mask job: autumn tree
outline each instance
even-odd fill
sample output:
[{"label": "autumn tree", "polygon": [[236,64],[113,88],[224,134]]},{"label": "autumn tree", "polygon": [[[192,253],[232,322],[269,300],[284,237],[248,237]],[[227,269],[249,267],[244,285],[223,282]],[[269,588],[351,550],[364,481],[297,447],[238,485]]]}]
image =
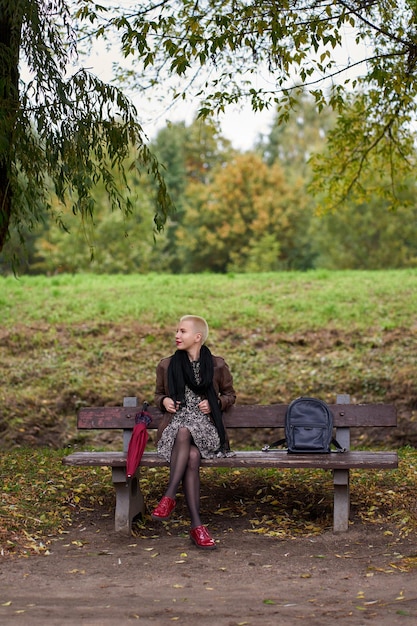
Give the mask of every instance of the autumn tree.
[{"label": "autumn tree", "polygon": [[[223,137],[218,127],[212,120],[194,119],[189,126],[185,122],[171,123],[159,131],[155,139],[150,145],[151,150],[157,157],[163,168],[164,176],[168,192],[174,203],[175,209],[166,223],[163,236],[158,235],[157,240],[159,253],[156,265],[157,269],[178,273],[183,272],[183,262],[182,255],[178,248],[178,240],[176,233],[178,226],[182,224],[185,214],[185,197],[189,186],[208,184],[212,179],[214,170],[227,162],[233,153],[230,142]],[[201,207],[204,212],[207,207]]]},{"label": "autumn tree", "polygon": [[304,269],[311,266],[312,257],[308,233],[312,213],[301,181],[296,184],[288,184],[283,170],[278,163],[270,167],[257,155],[248,153],[243,155],[238,155],[230,162],[216,172],[211,183],[206,185],[194,184],[187,187],[185,219],[177,231],[178,247],[183,252],[183,271],[197,272],[206,271],[224,272],[229,271],[268,271],[284,269]]}]

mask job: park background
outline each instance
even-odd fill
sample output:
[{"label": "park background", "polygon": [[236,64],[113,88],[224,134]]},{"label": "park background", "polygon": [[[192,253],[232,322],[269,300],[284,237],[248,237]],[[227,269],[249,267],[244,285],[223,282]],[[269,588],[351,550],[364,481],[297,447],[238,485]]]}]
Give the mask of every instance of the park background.
[{"label": "park background", "polygon": [[[32,123],[36,117],[42,151],[25,153],[24,132],[1,145],[15,165],[16,178],[41,185],[40,195],[21,184],[22,204],[15,201],[6,243],[0,256],[0,431],[2,439],[1,474],[3,481],[0,529],[4,556],[46,551],[50,534],[63,531],[78,515],[102,509],[111,513],[113,493],[107,470],[63,469],[59,461],[69,448],[115,446],[113,437],[80,436],[75,428],[79,406],[120,403],[126,394],[151,399],[156,363],[170,351],[177,317],[187,311],[204,315],[211,326],[210,345],[225,356],[232,369],[240,402],[285,402],[306,393],[332,401],[336,393],[350,393],[353,402],[395,402],[400,426],[382,441],[376,433],[355,435],[355,446],[400,447],[401,464],[398,472],[355,474],[353,484],[355,518],[372,524],[388,520],[404,535],[415,529],[416,394],[415,389],[416,317],[416,257],[415,154],[411,118],[414,53],[413,29],[403,29],[404,49],[389,39],[401,17],[393,7],[391,31],[383,11],[384,40],[379,50],[382,67],[368,57],[369,83],[376,88],[345,93],[350,124],[337,126],[337,89],[326,103],[317,91],[313,99],[297,88],[286,102],[292,114],[283,126],[278,114],[250,151],[235,149],[214,121],[198,119],[168,123],[151,139],[150,148],[158,157],[174,207],[161,233],[154,223],[159,187],[138,173],[150,165],[136,145],[127,156],[122,143],[108,141],[109,151],[125,155],[126,181],[117,166],[112,172],[86,167],[112,135],[88,99],[89,86],[102,87],[87,75],[78,84],[60,76],[48,45],[38,48],[30,69],[44,90],[22,128],[33,140]],[[248,527],[266,532],[318,532],[329,523],[329,499],[325,479],[316,475],[313,482],[287,474],[281,477],[282,492],[277,513],[264,524],[254,514],[259,503],[276,501],[268,474],[242,477],[234,472],[228,484],[235,488],[234,513],[244,519],[243,495],[250,492],[254,515],[247,515]],[[367,158],[354,192],[345,196],[337,186],[341,151],[326,156],[326,138],[333,129],[352,161],[357,153],[348,140],[355,128]],[[44,29],[44,20],[27,20],[27,35],[46,34],[66,72],[66,41],[61,49],[53,27]],[[301,30],[288,20],[303,51],[315,42],[317,23],[333,28],[338,2],[327,6],[327,19],[305,23],[313,36],[300,43]],[[160,475],[143,477],[151,505],[155,498]],[[391,44],[397,59],[403,51],[410,64],[383,65]],[[380,151],[368,151],[367,141],[381,127],[391,131],[378,134]],[[318,68],[333,69],[326,53],[318,51]],[[231,35],[226,16],[216,14],[215,34],[221,26]],[[92,192],[94,212],[87,193],[87,205],[77,203],[84,188]],[[86,127],[95,142],[76,143]],[[307,484],[315,484],[307,507],[293,505],[306,502]],[[307,81],[307,65],[292,60]],[[251,441],[234,442],[239,445],[261,445],[255,433]],[[21,39],[26,54],[34,40],[29,37]],[[49,126],[44,103],[50,105],[53,122]],[[109,199],[105,183],[114,182],[113,197]],[[215,495],[220,496],[223,480],[219,474]],[[131,211],[113,211],[119,202]],[[319,182],[330,179],[326,194]],[[398,116],[397,99],[405,107]],[[253,57],[255,76],[260,63]],[[12,88],[11,109],[17,103]],[[324,161],[315,160],[324,148]]]}]

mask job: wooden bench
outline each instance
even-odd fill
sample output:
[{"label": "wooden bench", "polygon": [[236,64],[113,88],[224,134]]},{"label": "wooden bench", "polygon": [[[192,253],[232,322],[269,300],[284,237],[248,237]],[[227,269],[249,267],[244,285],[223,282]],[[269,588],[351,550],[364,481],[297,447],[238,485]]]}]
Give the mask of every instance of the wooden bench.
[{"label": "wooden bench", "polygon": [[[347,451],[342,453],[289,455],[284,449],[265,452],[261,450],[237,451],[236,456],[202,460],[202,467],[251,468],[317,468],[332,471],[334,491],[333,531],[338,532],[347,532],[350,509],[349,474],[350,469],[395,469],[398,465],[398,454],[393,451],[368,451],[350,450],[351,428],[396,427],[396,408],[392,405],[374,404],[354,405],[349,403],[349,395],[338,395],[336,405],[330,405],[333,413],[337,440]],[[145,506],[139,483],[139,467],[133,479],[126,480],[126,454],[134,423],[134,418],[141,405],[136,398],[127,397],[122,407],[96,407],[80,409],[78,416],[78,429],[123,429],[123,451],[93,451],[75,452],[63,458],[64,465],[81,466],[107,466],[112,468],[112,479],[116,490],[115,527],[116,532],[131,534],[132,519],[145,512]],[[236,405],[225,414],[225,423],[229,431],[248,428],[265,429],[283,428],[286,405],[276,404],[272,405]],[[168,464],[153,451],[145,451],[141,461],[141,467],[159,467]],[[153,419],[149,429],[156,429],[162,415],[155,407],[148,407]],[[265,434],[266,444],[271,439]]]}]

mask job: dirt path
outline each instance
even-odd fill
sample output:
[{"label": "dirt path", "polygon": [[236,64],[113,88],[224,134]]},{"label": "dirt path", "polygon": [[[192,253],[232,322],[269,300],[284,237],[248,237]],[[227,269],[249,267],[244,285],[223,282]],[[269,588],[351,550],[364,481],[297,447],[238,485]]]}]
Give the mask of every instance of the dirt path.
[{"label": "dirt path", "polygon": [[218,549],[214,551],[198,551],[185,535],[167,525],[161,527],[156,524],[147,530],[149,536],[125,538],[114,536],[112,517],[103,517],[95,521],[86,515],[83,525],[71,528],[70,532],[52,540],[50,554],[2,561],[0,576],[0,625],[73,625],[98,626],[133,623],[162,625],[176,623],[188,626],[269,626],[299,624],[329,626],[335,623],[358,626],[368,624],[386,626],[415,624],[417,620],[417,537],[397,538],[395,530],[355,524],[347,534],[335,535],[330,531],[314,537],[283,540],[245,532],[237,527],[217,526]]}]

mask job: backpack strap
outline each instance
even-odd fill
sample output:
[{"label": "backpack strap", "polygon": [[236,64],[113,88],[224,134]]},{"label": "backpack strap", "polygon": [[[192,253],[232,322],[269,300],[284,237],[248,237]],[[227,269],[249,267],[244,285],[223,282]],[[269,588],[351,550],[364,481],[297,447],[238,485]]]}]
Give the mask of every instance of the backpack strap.
[{"label": "backpack strap", "polygon": [[342,447],[340,443],[334,438],[332,438],[331,443],[333,445],[336,447],[336,450],[331,450],[331,452],[335,452],[339,453],[347,451],[346,450],[346,448]]},{"label": "backpack strap", "polygon": [[[284,438],[274,442],[271,444],[267,444],[260,449],[264,452],[268,452],[268,451],[279,447],[284,445],[286,443],[286,439]],[[341,453],[346,451],[346,448],[342,447],[340,443],[334,438],[332,438],[331,443],[336,449],[337,450],[331,450],[331,452],[336,453]]]},{"label": "backpack strap", "polygon": [[284,438],[279,440],[278,440],[268,445],[267,443],[266,445],[262,447],[262,451],[265,452],[267,452],[272,449],[275,448],[282,446],[286,443],[286,439]]}]

